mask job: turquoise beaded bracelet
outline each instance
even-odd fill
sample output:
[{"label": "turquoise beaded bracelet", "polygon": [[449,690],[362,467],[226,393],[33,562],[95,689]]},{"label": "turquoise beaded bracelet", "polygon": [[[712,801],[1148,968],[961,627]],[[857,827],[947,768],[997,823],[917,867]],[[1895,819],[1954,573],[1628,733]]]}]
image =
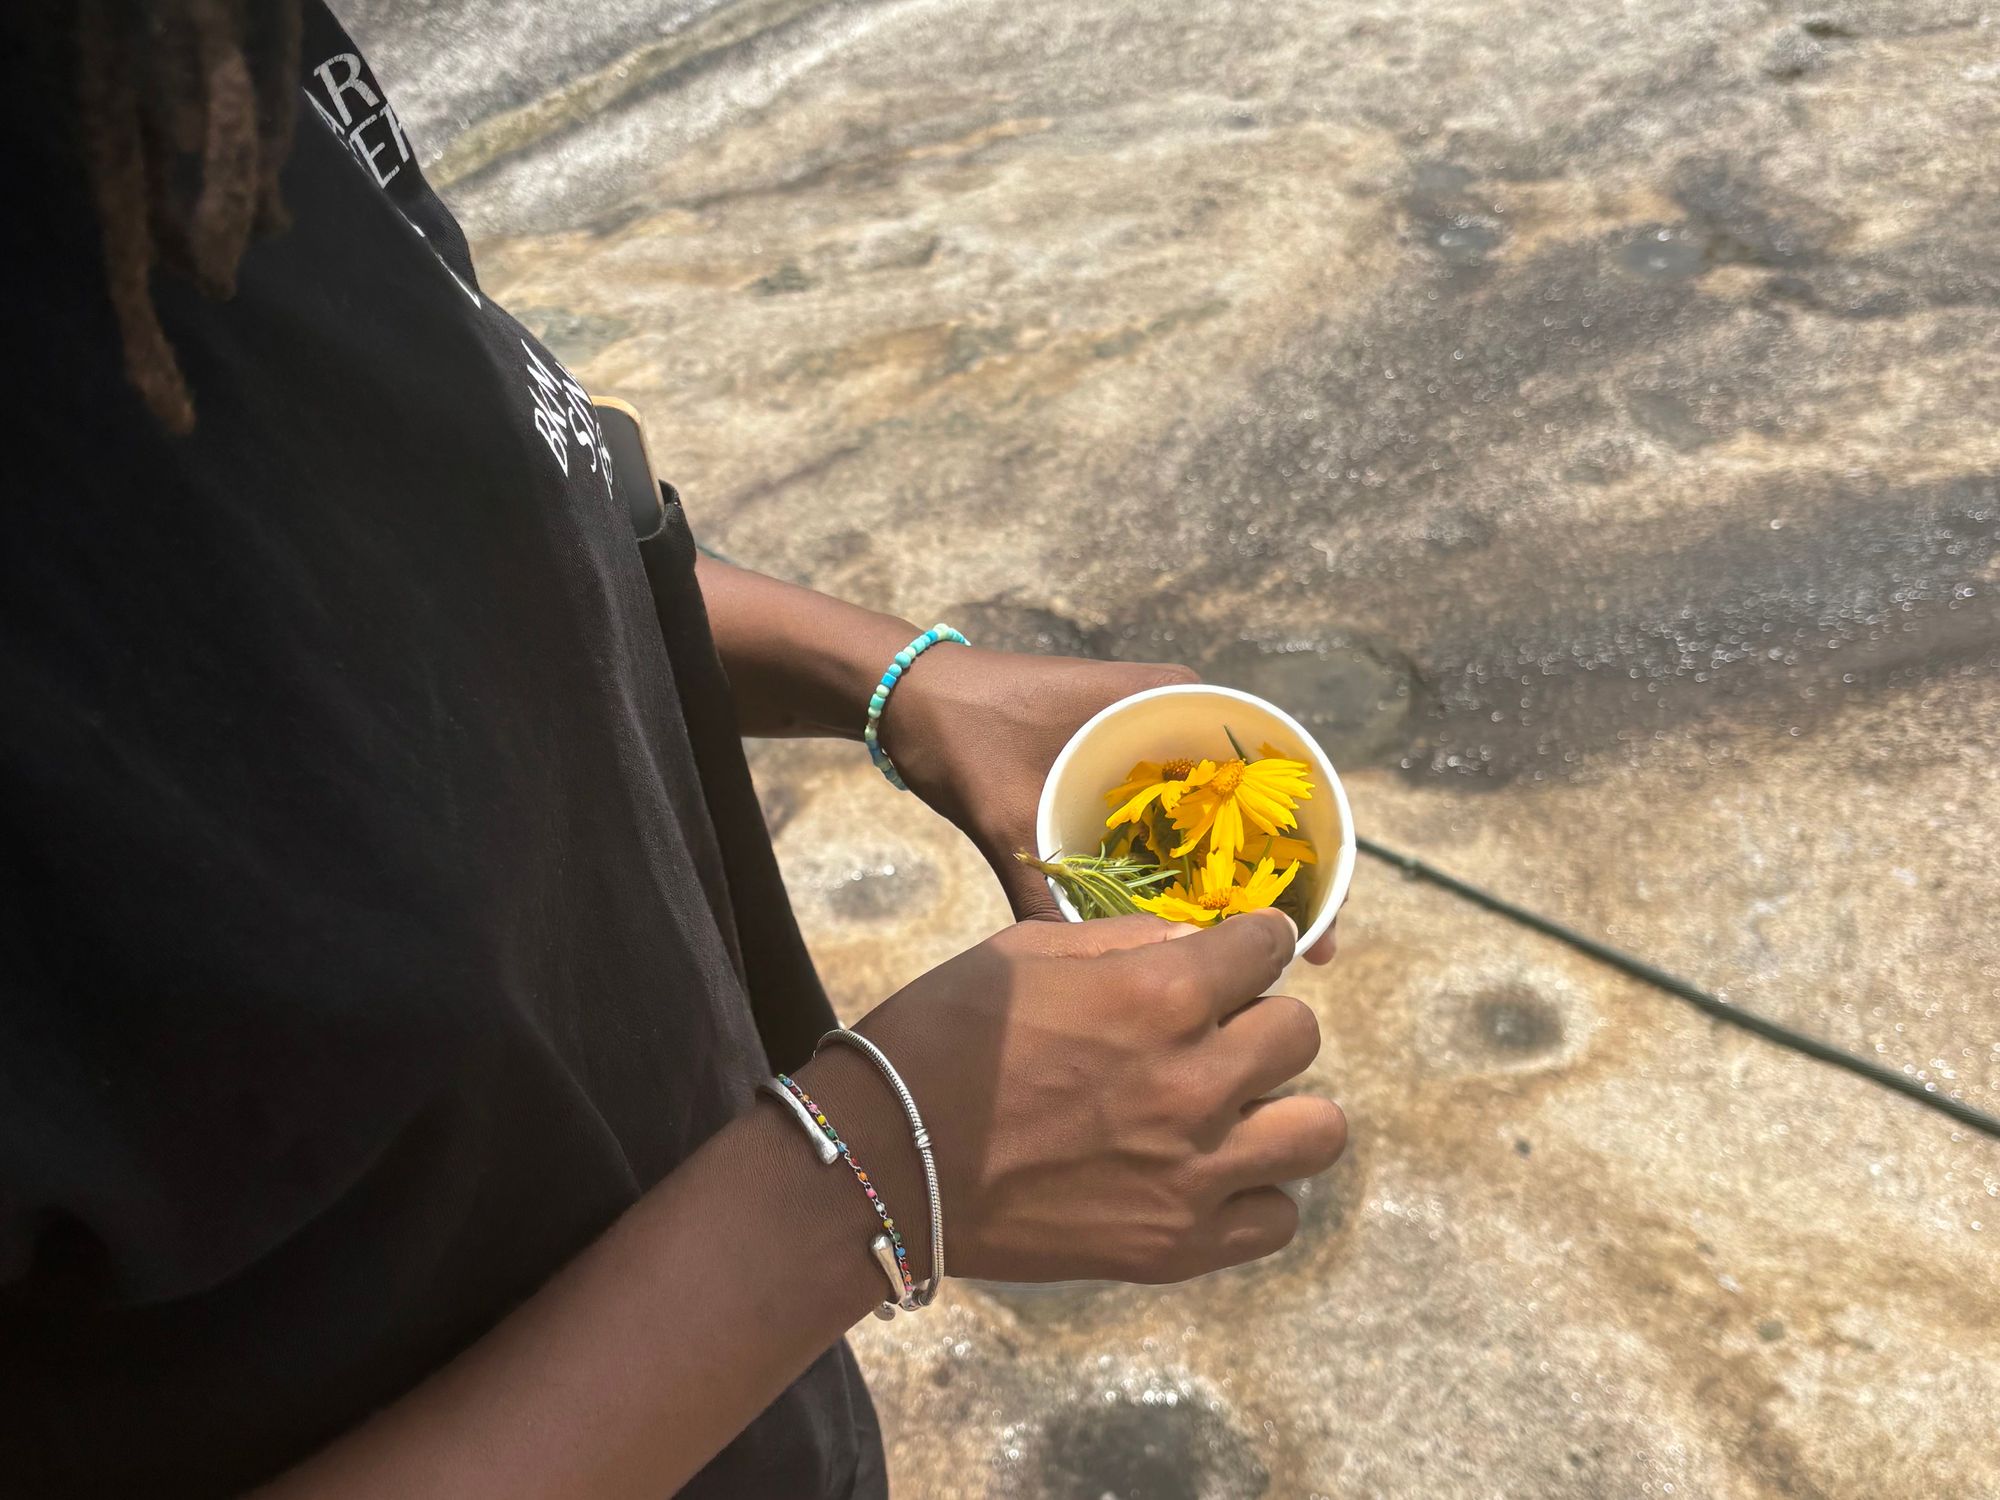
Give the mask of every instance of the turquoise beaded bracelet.
[{"label": "turquoise beaded bracelet", "polygon": [[873,763],[893,786],[904,791],[910,790],[879,743],[880,722],[888,698],[903,673],[922,653],[941,642],[970,646],[967,638],[949,625],[940,623],[925,632],[897,653],[873,694],[868,706],[864,740]]}]

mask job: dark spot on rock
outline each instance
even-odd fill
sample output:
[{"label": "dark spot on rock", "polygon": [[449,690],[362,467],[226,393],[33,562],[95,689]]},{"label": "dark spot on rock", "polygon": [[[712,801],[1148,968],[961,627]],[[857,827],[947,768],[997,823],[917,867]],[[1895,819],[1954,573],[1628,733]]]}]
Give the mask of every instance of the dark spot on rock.
[{"label": "dark spot on rock", "polygon": [[1499,216],[1471,190],[1475,177],[1469,169],[1453,162],[1424,162],[1413,168],[1410,187],[1401,203],[1412,240],[1443,263],[1451,279],[1469,282],[1474,274],[1485,271],[1490,253],[1505,239],[1505,227]]},{"label": "dark spot on rock", "polygon": [[865,245],[857,257],[857,262],[863,269],[876,270],[915,269],[930,265],[942,243],[938,234],[907,231],[887,234]]},{"label": "dark spot on rock", "polygon": [[1315,1241],[1331,1239],[1341,1234],[1353,1221],[1364,1191],[1364,1175],[1361,1168],[1358,1145],[1351,1143],[1333,1168],[1297,1184],[1291,1190],[1299,1207],[1301,1239]]},{"label": "dark spot on rock", "polygon": [[1255,128],[1260,122],[1256,115],[1247,111],[1238,110],[1227,113],[1224,117],[1224,123],[1231,128],[1241,130]]},{"label": "dark spot on rock", "polygon": [[1017,343],[1017,331],[1011,326],[987,326],[962,323],[953,326],[949,332],[943,372],[948,375],[962,373],[975,367],[991,356],[1011,352]]},{"label": "dark spot on rock", "polygon": [[1498,221],[1488,216],[1466,213],[1453,215],[1447,220],[1429,226],[1429,247],[1449,265],[1459,268],[1479,267],[1484,264],[1487,253],[1499,245],[1504,236]]},{"label": "dark spot on rock", "polygon": [[1599,486],[1614,483],[1632,471],[1637,462],[1637,445],[1624,434],[1602,433],[1579,442],[1564,472],[1564,477],[1572,482]]},{"label": "dark spot on rock", "polygon": [[885,919],[903,910],[913,889],[919,889],[925,882],[926,868],[918,863],[907,865],[866,867],[852,872],[828,892],[828,906],[842,918],[865,921]]},{"label": "dark spot on rock", "polygon": [[953,1382],[955,1372],[953,1363],[948,1360],[940,1360],[934,1365],[930,1375],[930,1380],[933,1385],[942,1388],[949,1387]]},{"label": "dark spot on rock", "polygon": [[1514,1150],[1521,1157],[1528,1157],[1532,1151],[1532,1144],[1526,1138],[1517,1138],[1514,1143]]},{"label": "dark spot on rock", "polygon": [[851,528],[827,534],[818,544],[813,562],[821,569],[834,568],[869,555],[876,545],[876,538],[867,531]]},{"label": "dark spot on rock", "polygon": [[772,296],[800,292],[809,289],[816,284],[796,263],[787,262],[771,273],[754,281],[751,285],[752,292],[760,296]]},{"label": "dark spot on rock", "polygon": [[775,839],[796,815],[802,801],[797,788],[783,784],[775,784],[759,788],[759,797],[768,834]]},{"label": "dark spot on rock", "polygon": [[1150,617],[1145,623],[1107,632],[1106,653],[1128,662],[1183,660],[1207,681],[1245,690],[1280,705],[1311,733],[1337,766],[1360,766],[1388,758],[1407,745],[1419,705],[1426,701],[1415,662],[1388,644],[1334,630],[1289,636],[1217,636],[1201,627]]},{"label": "dark spot on rock", "polygon": [[1704,236],[1710,262],[1778,268],[1818,262],[1843,229],[1839,217],[1815,203],[1775,187],[1743,163],[1706,157],[1687,160],[1674,169],[1671,190],[1675,201],[1688,213],[1689,227]]},{"label": "dark spot on rock", "polygon": [[[1743,495],[1738,513],[1701,526],[1664,522],[1609,573],[1588,581],[1572,577],[1566,599],[1519,618],[1525,634],[1491,609],[1448,625],[1453,640],[1433,638],[1422,668],[1428,690],[1406,768],[1413,777],[1477,775],[1471,786],[1499,785],[1524,772],[1560,778],[1566,764],[1597,753],[1633,756],[1657,733],[1702,717],[1782,731],[1811,728],[1860,696],[1941,677],[1992,657],[2000,638],[2000,595],[1986,575],[2000,549],[1994,525],[1974,518],[1992,512],[1996,474],[1978,472],[1900,487],[1861,477],[1795,475]],[[1762,391],[1715,391],[1677,379],[1627,393],[1632,422],[1670,446],[1697,448],[1762,419]],[[1677,584],[1670,594],[1655,585],[1670,556]]]},{"label": "dark spot on rock", "polygon": [[1706,268],[1708,243],[1706,235],[1685,227],[1647,225],[1619,251],[1616,258],[1619,265],[1634,274],[1651,277],[1678,278],[1697,276]]},{"label": "dark spot on rock", "polygon": [[1663,384],[1631,390],[1626,397],[1627,412],[1636,426],[1679,452],[1691,452],[1726,438],[1734,425],[1716,414],[1721,404],[1714,395],[1689,381],[1673,385]]},{"label": "dark spot on rock", "polygon": [[1245,1437],[1204,1405],[1182,1397],[1174,1403],[1104,1402],[1093,1393],[1058,1411],[1046,1424],[1040,1450],[1040,1494],[1051,1500],[1253,1500],[1266,1492],[1270,1479]]},{"label": "dark spot on rock", "polygon": [[1769,1343],[1779,1342],[1786,1334],[1785,1324],[1777,1318],[1762,1320],[1757,1326],[1757,1334],[1762,1341]]},{"label": "dark spot on rock", "polygon": [[1427,198],[1461,194],[1475,181],[1475,174],[1468,168],[1459,163],[1448,161],[1427,161],[1416,164],[1411,173],[1411,191],[1413,196],[1422,195]]},{"label": "dark spot on rock", "polygon": [[1566,1033],[1561,1013],[1546,1001],[1521,987],[1509,987],[1476,998],[1467,1013],[1474,1041],[1487,1049],[1511,1055],[1537,1054],[1553,1050],[1561,1044]]},{"label": "dark spot on rock", "polygon": [[1829,51],[1822,40],[1802,27],[1787,27],[1774,37],[1767,49],[1761,64],[1762,71],[1768,76],[1779,81],[1789,81],[1824,67]]},{"label": "dark spot on rock", "polygon": [[1473,508],[1453,508],[1426,518],[1421,535],[1435,552],[1454,554],[1477,550],[1489,544],[1497,534],[1498,526],[1491,516]]}]

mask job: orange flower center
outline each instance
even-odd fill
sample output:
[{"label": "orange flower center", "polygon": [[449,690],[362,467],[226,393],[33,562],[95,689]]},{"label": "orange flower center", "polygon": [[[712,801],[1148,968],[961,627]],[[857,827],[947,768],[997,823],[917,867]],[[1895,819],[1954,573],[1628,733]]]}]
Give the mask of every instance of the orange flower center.
[{"label": "orange flower center", "polygon": [[1197,904],[1204,909],[1217,911],[1226,909],[1230,903],[1230,893],[1226,891],[1207,893],[1198,898]]},{"label": "orange flower center", "polygon": [[1207,785],[1208,789],[1222,798],[1232,796],[1241,784],[1247,767],[1241,759],[1234,759],[1221,766]]},{"label": "orange flower center", "polygon": [[1176,759],[1165,762],[1161,767],[1162,780],[1184,780],[1191,774],[1195,763],[1189,759]]}]

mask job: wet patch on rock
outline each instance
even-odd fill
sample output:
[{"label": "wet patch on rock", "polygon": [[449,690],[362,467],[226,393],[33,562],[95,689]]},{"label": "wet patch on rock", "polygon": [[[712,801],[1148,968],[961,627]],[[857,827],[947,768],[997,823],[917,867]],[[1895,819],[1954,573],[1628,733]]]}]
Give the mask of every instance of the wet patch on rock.
[{"label": "wet patch on rock", "polygon": [[1647,225],[1617,253],[1619,265],[1633,274],[1652,277],[1677,278],[1699,275],[1708,266],[1708,242],[1706,237],[1683,226]]},{"label": "wet patch on rock", "polygon": [[1828,62],[1828,48],[1826,43],[1802,26],[1788,26],[1773,37],[1766,50],[1761,65],[1762,71],[1771,78],[1782,81],[1789,81],[1819,70]]},{"label": "wet patch on rock", "polygon": [[1167,609],[1106,629],[1094,642],[1102,653],[1125,661],[1178,661],[1192,667],[1206,681],[1251,692],[1283,707],[1311,733],[1340,768],[1393,763],[1410,746],[1433,699],[1414,661],[1389,644],[1337,628],[1303,629],[1267,634],[1222,634]]},{"label": "wet patch on rock", "polygon": [[907,858],[901,861],[856,866],[846,871],[844,877],[827,887],[826,902],[831,913],[844,920],[869,922],[886,920],[907,913],[910,890],[922,888],[928,882],[929,868],[922,860]]},{"label": "wet patch on rock", "polygon": [[1487,976],[1465,975],[1436,982],[1418,1001],[1417,1048],[1421,1069],[1434,1077],[1543,1071],[1565,1064],[1581,1054],[1593,1020],[1582,997],[1566,979],[1554,973],[1538,971]]},{"label": "wet patch on rock", "polygon": [[[1598,578],[1571,576],[1561,597],[1529,599],[1521,617],[1503,604],[1444,620],[1428,669],[1441,686],[1404,769],[1414,776],[1448,775],[1496,785],[1520,776],[1564,780],[1586,756],[1643,754],[1655,736],[1695,718],[1716,717],[1797,738],[1857,697],[2000,663],[2000,593],[1989,577],[2000,552],[2000,474],[1980,473],[1900,489],[1848,478],[1794,479],[1696,533],[1683,522],[1632,529]],[[1682,406],[1672,391],[1645,392],[1653,424],[1686,423],[1690,442],[1704,434],[1699,407]]]},{"label": "wet patch on rock", "polygon": [[1559,1050],[1566,1034],[1561,1012],[1521,986],[1506,986],[1479,996],[1471,1003],[1466,1016],[1469,1046],[1507,1057],[1531,1057]]},{"label": "wet patch on rock", "polygon": [[1413,719],[1423,697],[1413,665],[1382,648],[1353,638],[1330,635],[1237,640],[1198,654],[1197,668],[1206,680],[1250,691],[1287,709],[1318,740],[1338,766],[1373,764],[1407,744]]},{"label": "wet patch on rock", "polygon": [[809,290],[817,283],[795,263],[787,262],[774,271],[756,279],[749,287],[753,294],[766,297],[785,295]]},{"label": "wet patch on rock", "polygon": [[1267,1492],[1271,1480],[1245,1436],[1197,1396],[1170,1388],[1107,1401],[1093,1393],[1082,1393],[1046,1421],[1036,1457],[1039,1486],[1032,1493],[1053,1500],[1254,1500]]},{"label": "wet patch on rock", "polygon": [[1737,159],[1702,156],[1686,159],[1673,169],[1670,190],[1675,201],[1688,215],[1690,230],[1703,241],[1709,258],[1716,263],[1772,268],[1790,267],[1822,261],[1847,229],[1841,216],[1818,203],[1779,188]]},{"label": "wet patch on rock", "polygon": [[1335,1166],[1323,1173],[1293,1185],[1291,1189],[1300,1213],[1300,1239],[1313,1245],[1339,1238],[1356,1221],[1365,1191],[1365,1181],[1359,1157],[1361,1145],[1351,1138],[1348,1146]]},{"label": "wet patch on rock", "polygon": [[1418,163],[1402,203],[1410,240],[1440,265],[1446,281],[1467,286],[1481,277],[1506,237],[1505,224],[1490,202],[1477,193],[1475,172],[1449,160]]},{"label": "wet patch on rock", "polygon": [[775,781],[758,787],[758,796],[768,834],[775,840],[798,813],[803,800],[800,790],[793,784]]}]

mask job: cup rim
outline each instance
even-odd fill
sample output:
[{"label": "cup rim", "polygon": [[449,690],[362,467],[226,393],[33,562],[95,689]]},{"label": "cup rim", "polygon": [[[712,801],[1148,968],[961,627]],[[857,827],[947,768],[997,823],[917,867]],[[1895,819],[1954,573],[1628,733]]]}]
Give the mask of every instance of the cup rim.
[{"label": "cup rim", "polygon": [[[1300,935],[1294,956],[1302,956],[1331,926],[1349,891],[1356,861],[1356,837],[1350,802],[1340,777],[1325,749],[1294,717],[1269,700],[1236,688],[1204,683],[1159,686],[1123,697],[1100,710],[1073,733],[1050,765],[1038,802],[1036,822],[1037,855],[1047,860],[1060,842],[1054,836],[1054,789],[1078,748],[1106,721],[1134,704],[1162,697],[1204,695],[1237,700],[1271,714],[1305,748],[1325,786],[1331,790],[1341,827],[1340,851],[1318,914]],[[1051,880],[1050,890],[1067,921],[1083,920]]]}]

